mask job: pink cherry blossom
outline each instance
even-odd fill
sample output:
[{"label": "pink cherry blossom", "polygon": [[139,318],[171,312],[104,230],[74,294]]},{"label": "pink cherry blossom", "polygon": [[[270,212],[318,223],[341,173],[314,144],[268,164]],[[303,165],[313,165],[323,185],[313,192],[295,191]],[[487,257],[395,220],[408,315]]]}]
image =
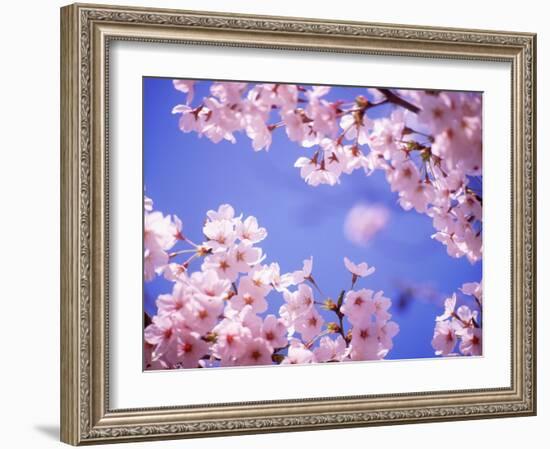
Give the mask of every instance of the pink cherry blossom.
[{"label": "pink cherry blossom", "polygon": [[316,158],[300,157],[295,161],[294,167],[300,168],[300,176],[306,181],[310,176],[318,167]]},{"label": "pink cherry blossom", "polygon": [[175,282],[171,294],[162,294],[157,297],[156,302],[158,313],[158,315],[169,315],[175,312],[179,312],[191,299],[193,297],[189,294],[189,290],[187,285],[181,282]]},{"label": "pink cherry blossom", "polygon": [[251,306],[255,313],[263,313],[267,308],[267,302],[265,296],[265,290],[255,284],[250,277],[244,277],[239,280],[238,294],[231,299],[232,306],[239,310],[243,308],[247,305]]},{"label": "pink cherry blossom", "polygon": [[[443,243],[452,257],[467,257],[472,264],[481,259],[481,240],[477,231],[470,229],[471,219],[476,230],[482,222],[481,204],[468,188],[469,177],[481,175],[481,95],[473,93],[375,89],[367,88],[368,99],[360,95],[351,102],[344,100],[328,101],[322,98],[331,89],[327,86],[313,86],[308,89],[297,85],[268,83],[249,86],[245,83],[229,82],[216,82],[211,85],[211,96],[204,98],[201,104],[195,108],[185,105],[177,105],[172,112],[180,115],[180,127],[183,132],[196,132],[218,143],[223,139],[235,142],[235,133],[245,133],[251,139],[253,150],[269,149],[273,133],[282,127],[290,140],[313,152],[299,157],[294,164],[300,171],[300,175],[312,188],[323,184],[333,186],[340,183],[343,174],[350,174],[361,167],[368,176],[377,169],[385,172],[390,188],[399,195],[399,202],[405,210],[414,210],[423,214],[430,214],[434,206],[440,208],[441,221],[447,216],[461,228],[445,237],[441,228],[433,237]],[[381,104],[392,104],[393,109],[389,115],[373,119],[369,117],[370,109]],[[194,81],[177,80],[176,87],[186,92],[191,92]],[[152,254],[151,259],[160,258],[158,254]],[[408,107],[404,106],[408,101],[414,103]]]},{"label": "pink cherry blossom", "polygon": [[268,365],[272,364],[272,358],[271,358],[273,350],[270,344],[264,339],[260,337],[256,337],[247,344],[243,355],[239,359],[240,365],[248,366],[261,365]]},{"label": "pink cherry blossom", "polygon": [[428,209],[429,204],[433,202],[435,195],[433,187],[430,183],[422,182],[418,182],[414,188],[402,191],[399,194],[399,202],[405,210],[409,210],[413,208],[420,213],[426,213]]},{"label": "pink cherry blossom", "polygon": [[214,250],[221,249],[226,249],[232,245],[236,238],[234,226],[232,222],[224,219],[224,220],[209,221],[204,225],[203,230],[204,235],[209,239],[207,245]]},{"label": "pink cherry blossom", "polygon": [[469,295],[474,297],[480,302],[482,302],[482,283],[472,282],[470,283],[464,283],[461,288],[461,290],[464,294]]},{"label": "pink cherry blossom", "polygon": [[375,204],[371,205],[360,203],[354,206],[347,214],[344,225],[344,232],[349,241],[359,246],[365,246],[388,224],[390,212],[385,206]]},{"label": "pink cherry blossom", "polygon": [[461,334],[460,350],[464,355],[478,356],[482,354],[482,333],[481,329],[477,328],[469,328]]},{"label": "pink cherry blossom", "polygon": [[197,368],[199,360],[208,353],[209,348],[207,343],[201,339],[199,333],[183,330],[177,333],[176,358],[172,362],[179,365],[184,368]]},{"label": "pink cherry blossom", "polygon": [[409,160],[405,160],[390,169],[387,173],[387,178],[392,191],[407,191],[416,188],[420,182],[420,175],[416,166]]},{"label": "pink cherry blossom", "polygon": [[324,320],[315,307],[310,307],[305,313],[298,316],[295,322],[295,327],[297,332],[301,334],[304,341],[308,342],[309,341],[319,334],[323,326]]},{"label": "pink cherry blossom", "polygon": [[403,137],[403,131],[405,126],[402,115],[392,114],[391,118],[383,118],[374,121],[373,129],[369,136],[369,140],[368,144],[372,151],[382,156],[384,159],[389,160],[405,156],[402,143]]},{"label": "pink cherry blossom", "polygon": [[344,132],[346,139],[351,140],[356,140],[358,144],[363,145],[368,144],[369,138],[368,130],[371,124],[371,122],[366,113],[361,117],[357,114],[348,114],[344,115],[340,121],[340,126]]},{"label": "pink cherry blossom", "polygon": [[151,324],[145,328],[144,336],[144,340],[148,343],[153,346],[151,361],[158,361],[175,343],[177,341],[176,330],[174,326],[174,320],[171,315],[157,315],[152,318],[152,324]]},{"label": "pink cherry blossom", "polygon": [[313,265],[313,257],[311,257],[303,261],[303,265],[302,269],[297,271],[293,272],[292,277],[293,275],[293,281],[295,284],[299,284],[311,278]]},{"label": "pink cherry blossom", "polygon": [[352,173],[358,169],[363,169],[369,174],[371,170],[371,164],[369,159],[357,144],[353,145],[346,145],[342,147],[342,172],[348,174]]},{"label": "pink cherry blossom", "polygon": [[436,351],[436,355],[449,355],[459,340],[458,349],[462,355],[481,355],[482,349],[482,340],[481,317],[482,310],[481,287],[481,283],[472,282],[463,284],[461,291],[466,295],[474,295],[479,310],[472,310],[468,305],[463,304],[456,308],[459,297],[455,294],[445,300],[445,309],[444,313],[436,318],[436,324],[432,345]]},{"label": "pink cherry blossom", "polygon": [[223,302],[219,299],[209,299],[203,296],[193,298],[189,301],[185,303],[184,307],[179,312],[185,326],[186,327],[202,334],[209,332],[217,323],[219,316],[223,309]]},{"label": "pink cherry blossom", "polygon": [[278,264],[276,264],[277,270],[273,274],[272,282],[272,286],[277,292],[281,293],[288,289],[292,285],[294,285],[293,277],[292,273],[285,273],[281,274]]},{"label": "pink cherry blossom", "polygon": [[160,212],[154,211],[145,214],[144,221],[144,276],[146,281],[152,280],[155,276],[162,273],[169,260],[168,250],[172,248],[181,235],[181,222],[177,217],[165,216]]},{"label": "pink cherry blossom", "polygon": [[252,243],[258,243],[263,240],[267,237],[267,232],[265,228],[259,226],[256,217],[248,216],[243,222],[239,221],[236,226],[236,233],[238,238],[244,241],[245,240],[249,241]]},{"label": "pink cherry blossom", "polygon": [[247,83],[233,82],[217,82],[212,84],[210,88],[211,93],[220,100],[221,104],[227,104],[232,105],[240,103],[242,95],[247,87]]},{"label": "pink cherry blossom", "polygon": [[374,311],[375,316],[377,321],[382,322],[386,322],[391,318],[391,314],[388,311],[392,304],[390,299],[384,296],[384,291],[379,291],[374,294],[373,301],[375,310]]},{"label": "pink cherry blossom", "polygon": [[286,325],[289,327],[293,326],[297,319],[306,313],[313,307],[314,301],[314,295],[312,290],[308,285],[300,284],[295,292],[284,291],[283,295],[285,303],[280,309],[279,314],[284,320]]},{"label": "pink cherry blossom", "polygon": [[457,294],[453,294],[452,296],[447,298],[444,303],[445,309],[444,313],[436,318],[436,321],[443,321],[453,316],[455,309],[457,300],[456,295]]},{"label": "pink cherry blossom", "polygon": [[205,257],[202,267],[203,270],[214,270],[220,278],[228,280],[232,282],[237,279],[239,272],[237,261],[233,258],[229,252],[219,252]]},{"label": "pink cherry blossom", "polygon": [[319,165],[316,165],[314,169],[305,177],[307,183],[312,186],[317,186],[323,184],[327,184],[332,186],[339,183],[339,178],[337,174],[329,169],[323,160]]},{"label": "pink cherry blossom", "polygon": [[434,349],[436,355],[441,355],[445,356],[451,354],[455,347],[457,342],[457,338],[453,327],[449,321],[438,321],[435,328],[434,333],[432,340],[432,346]]},{"label": "pink cherry blossom", "polygon": [[284,323],[282,319],[278,318],[274,315],[268,315],[264,320],[262,325],[261,332],[261,336],[274,348],[281,348],[286,346],[288,342],[287,333],[287,328]]},{"label": "pink cherry blossom", "polygon": [[241,357],[245,352],[247,343],[252,339],[252,334],[249,328],[245,327],[241,322],[230,320],[223,320],[213,329],[216,334],[216,342],[212,349],[212,354],[221,359],[222,365],[228,366],[232,366],[237,358]]},{"label": "pink cherry blossom", "polygon": [[353,326],[352,331],[352,336],[350,349],[350,358],[353,360],[374,360],[382,358],[384,356],[380,352],[381,348],[378,338],[379,327],[373,322],[363,322],[362,324]]},{"label": "pink cherry blossom", "polygon": [[216,271],[212,270],[207,270],[203,271],[195,272],[187,279],[189,284],[203,301],[222,301],[226,296],[232,284],[226,279],[219,277]]},{"label": "pink cherry blossom", "polygon": [[217,210],[209,210],[206,214],[209,220],[214,221],[220,221],[224,220],[231,221],[235,218],[235,213],[234,209],[231,205],[227,204],[221,204]]},{"label": "pink cherry blossom", "polygon": [[175,79],[177,80],[173,80],[173,84],[176,89],[187,94],[187,98],[186,102],[187,104],[191,104],[194,96],[194,86],[196,82],[196,81],[189,80],[185,80]]},{"label": "pink cherry blossom", "polygon": [[[253,245],[266,237],[267,231],[259,225],[256,217],[249,217],[243,221],[230,204],[224,204],[216,209],[208,210],[203,230],[206,241],[196,245],[181,234],[181,220],[158,213],[152,216],[148,243],[170,246],[177,243],[189,245],[192,249],[172,251],[169,258],[190,254],[185,262],[169,262],[164,269],[166,279],[172,283],[172,292],[161,294],[156,299],[157,312],[144,332],[145,369],[169,369],[282,363],[286,364],[342,361],[351,359],[361,360],[385,357],[394,344],[392,340],[399,327],[388,319],[392,316],[388,312],[391,302],[382,292],[363,291],[369,298],[369,304],[365,306],[365,323],[350,317],[347,309],[355,292],[348,292],[343,305],[325,301],[326,310],[338,312],[336,316],[353,325],[349,330],[353,333],[355,328],[367,323],[377,343],[370,349],[356,339],[354,344],[342,336],[346,328],[338,329],[333,322],[322,332],[325,320],[317,309],[313,291],[306,281],[319,288],[312,277],[313,257],[305,259],[300,270],[282,274],[278,263],[261,264],[265,256],[261,248]],[[285,300],[277,315],[271,314],[263,316],[268,306],[268,295],[276,295]],[[375,268],[353,263],[346,258],[346,267],[366,277]],[[204,259],[197,266],[199,270],[192,271],[196,259]],[[338,333],[332,337],[327,333]]]},{"label": "pink cherry blossom", "polygon": [[247,127],[246,128],[246,133],[252,141],[252,146],[255,151],[260,151],[264,149],[267,151],[271,145],[272,139],[271,131],[261,118],[256,117],[254,118],[249,118]]},{"label": "pink cherry blossom", "polygon": [[144,280],[148,282],[154,279],[156,275],[161,273],[168,263],[169,257],[167,253],[160,247],[153,244],[149,248],[145,248],[144,255]]},{"label": "pink cherry blossom", "polygon": [[351,290],[346,293],[343,304],[341,308],[342,312],[354,326],[366,322],[370,322],[372,314],[376,311],[373,299],[373,290],[362,289],[358,291]]},{"label": "pink cherry blossom", "polygon": [[252,244],[247,241],[243,241],[229,249],[229,256],[231,259],[233,268],[241,273],[248,273],[254,265],[258,264],[263,260],[261,248],[254,247]]},{"label": "pink cherry blossom", "polygon": [[346,257],[344,257],[344,262],[345,266],[348,270],[353,275],[360,277],[367,277],[375,272],[375,267],[369,267],[367,263],[363,262],[358,264],[355,264]]},{"label": "pink cherry blossom", "polygon": [[313,352],[305,347],[299,340],[292,340],[288,349],[288,354],[280,364],[303,364],[312,363],[314,358]]},{"label": "pink cherry blossom", "polygon": [[379,326],[378,333],[378,339],[382,347],[380,354],[385,356],[389,350],[393,347],[393,338],[398,334],[400,329],[398,324],[393,321],[382,322],[378,321],[377,324]]},{"label": "pink cherry blossom", "polygon": [[[194,132],[216,143],[224,140],[235,142],[239,136],[248,136],[255,151],[269,149],[273,136],[278,133],[301,147],[295,165],[304,181],[312,188],[321,185],[336,186],[347,176],[361,169],[366,176],[381,171],[401,208],[429,216],[435,230],[432,238],[442,243],[451,257],[465,258],[473,265],[482,259],[482,224],[481,169],[481,95],[460,92],[450,92],[371,89],[353,99],[326,100],[329,86],[302,87],[294,84],[218,82],[211,83],[210,92],[195,108],[191,105],[196,84],[195,80],[174,80],[174,87],[187,94],[186,103],[173,107],[182,132]],[[334,321],[322,332],[324,320],[318,312],[311,288],[304,284],[307,280],[321,291],[311,275],[311,266],[284,273],[277,262],[262,263],[268,257],[257,244],[268,236],[255,217],[236,217],[234,209],[227,203],[209,211],[203,229],[206,241],[195,244],[183,236],[179,219],[154,211],[152,199],[145,197],[144,202],[144,278],[149,282],[162,273],[174,285],[170,293],[165,292],[157,298],[157,313],[147,333],[154,343],[146,341],[151,363],[161,367],[239,365],[261,357],[270,364],[293,359],[290,354],[301,353],[308,362],[329,358],[332,349],[345,347],[343,359],[364,360],[384,358],[393,347],[393,338],[399,330],[397,323],[390,321],[391,300],[372,290],[347,291],[338,304],[327,298],[322,299],[327,314],[335,312]],[[466,356],[481,353],[482,293],[480,284],[466,283],[436,321],[433,342],[437,355],[445,355],[443,326],[452,329],[458,351]],[[351,209],[344,230],[350,242],[364,246],[387,224],[389,212],[372,205]],[[192,335],[206,345],[206,353],[192,363],[185,360],[174,336],[190,339]],[[358,278],[368,276],[375,269],[363,263],[355,264],[346,258],[345,265],[352,275],[352,290]],[[240,351],[224,349],[223,334],[226,325],[230,341],[241,341]],[[277,315],[264,316],[268,302],[285,300]],[[279,345],[296,333],[287,351],[282,345],[275,355],[272,338],[280,338]],[[392,111],[382,116],[369,111],[385,103]],[[369,301],[363,304],[358,293],[369,292]],[[256,354],[253,358],[248,349],[253,346]],[[463,297],[468,304],[458,304]]]},{"label": "pink cherry blossom", "polygon": [[251,331],[253,337],[261,336],[261,330],[263,322],[261,316],[257,315],[254,309],[251,305],[246,305],[238,314],[235,318],[240,322],[247,328]]},{"label": "pink cherry blossom", "polygon": [[320,98],[319,92],[323,89],[319,89],[317,85],[313,90],[306,93],[309,99],[309,103],[306,110],[307,116],[312,120],[310,125],[312,130],[318,135],[333,138],[336,134],[338,130],[338,124],[337,120],[338,112],[338,103],[332,103]]},{"label": "pink cherry blossom", "polygon": [[341,335],[337,335],[334,339],[327,336],[321,338],[318,347],[314,350],[315,362],[331,362],[336,361],[341,362],[347,355],[347,349],[345,341]]}]

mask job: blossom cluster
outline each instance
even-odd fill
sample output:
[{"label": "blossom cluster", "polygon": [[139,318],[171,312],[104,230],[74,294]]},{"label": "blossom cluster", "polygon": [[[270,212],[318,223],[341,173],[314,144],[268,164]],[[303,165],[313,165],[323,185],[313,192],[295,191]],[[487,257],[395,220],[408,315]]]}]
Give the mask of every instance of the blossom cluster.
[{"label": "blossom cluster", "polygon": [[[398,325],[390,319],[391,300],[380,291],[354,288],[358,281],[375,271],[365,263],[355,264],[346,258],[343,263],[351,275],[351,288],[341,291],[336,301],[323,295],[313,275],[313,258],[306,259],[301,269],[284,274],[277,263],[264,263],[266,256],[258,244],[267,237],[267,230],[259,225],[255,217],[236,216],[234,208],[226,204],[208,212],[202,230],[205,240],[198,245],[183,234],[181,220],[153,210],[151,200],[146,198],[144,239],[145,251],[145,281],[161,276],[172,282],[172,292],[157,296],[156,303],[157,310],[144,331],[146,369],[162,369],[312,363],[383,359],[393,347],[393,338],[399,331]],[[176,243],[186,244],[190,247],[173,251]],[[267,312],[278,309],[268,305],[280,305],[277,314]],[[326,320],[328,313],[335,321]]]},{"label": "blossom cluster", "polygon": [[436,318],[436,323],[432,343],[436,355],[448,356],[451,355],[458,355],[455,351],[458,342],[458,352],[463,355],[477,356],[482,354],[482,324],[481,320],[482,308],[482,284],[473,282],[475,283],[465,283],[460,290],[463,294],[473,298],[477,306],[477,310],[473,310],[465,304],[461,305],[457,308],[457,297],[456,293],[445,300],[444,307],[444,313]]},{"label": "blossom cluster", "polygon": [[[339,184],[342,176],[361,170],[368,176],[377,170],[383,171],[391,190],[396,193],[402,208],[428,215],[432,219],[435,232],[432,237],[445,245],[450,257],[466,257],[472,264],[482,258],[482,199],[481,195],[482,147],[481,97],[478,93],[414,90],[366,89],[365,94],[352,99],[327,100],[331,87],[260,83],[251,85],[239,82],[212,82],[209,95],[194,107],[193,103],[196,80],[174,80],[174,87],[186,94],[186,103],[173,107],[173,113],[179,114],[179,127],[184,132],[196,132],[216,143],[225,140],[236,143],[235,133],[244,132],[251,140],[254,151],[269,150],[275,129],[284,129],[289,140],[304,148],[294,164],[303,179],[311,186]],[[372,118],[372,109],[388,104],[394,107],[388,117]]]}]

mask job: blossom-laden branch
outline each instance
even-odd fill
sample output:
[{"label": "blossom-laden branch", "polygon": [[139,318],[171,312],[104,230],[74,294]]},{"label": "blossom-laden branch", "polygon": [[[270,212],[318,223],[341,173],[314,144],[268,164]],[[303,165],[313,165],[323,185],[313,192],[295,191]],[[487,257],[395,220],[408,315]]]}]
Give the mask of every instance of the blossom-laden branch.
[{"label": "blossom-laden branch", "polygon": [[436,318],[436,323],[432,343],[436,355],[448,356],[458,354],[454,351],[458,343],[459,354],[466,355],[477,356],[482,354],[482,284],[473,282],[464,284],[460,290],[464,294],[473,297],[477,306],[478,310],[473,310],[466,305],[462,305],[456,308],[457,302],[457,297],[456,293],[445,300],[445,308],[444,313]]},{"label": "blossom-laden branch", "polygon": [[[152,201],[146,198],[144,242],[145,246],[145,280],[149,281],[161,275],[173,283],[171,293],[159,295],[156,301],[157,311],[144,330],[147,369],[197,368],[201,367],[315,363],[383,359],[393,347],[393,338],[399,331],[398,325],[390,319],[391,300],[379,292],[366,289],[353,290],[358,280],[373,273],[375,269],[363,263],[357,265],[345,258],[345,265],[351,275],[351,289],[342,291],[336,304],[329,298],[317,302],[316,295],[323,295],[313,274],[313,258],[305,260],[302,269],[282,274],[277,263],[264,264],[266,257],[258,244],[267,237],[267,230],[259,225],[255,217],[236,216],[233,208],[226,204],[208,212],[202,231],[206,240],[197,246],[182,234],[182,222],[176,217],[166,216],[152,209]],[[337,321],[327,323],[317,308],[318,304],[334,313]],[[270,304],[278,299],[281,304],[277,315],[267,313]],[[173,250],[177,242],[192,248]],[[198,269],[191,270],[195,262]]]},{"label": "blossom-laden branch", "polygon": [[[467,257],[471,264],[482,259],[481,233],[482,229],[481,193],[474,183],[480,181],[482,167],[481,146],[481,96],[474,93],[379,89],[366,89],[372,101],[361,95],[355,98],[330,101],[325,99],[331,88],[327,86],[306,87],[292,84],[249,84],[236,82],[213,82],[210,88],[210,95],[193,108],[195,81],[174,79],[174,87],[187,95],[187,102],[173,108],[173,113],[179,114],[179,127],[184,132],[195,132],[208,138],[215,143],[225,140],[236,142],[234,134],[241,131],[250,137],[254,151],[269,150],[275,130],[284,130],[288,138],[310,152],[297,158],[295,166],[306,183],[312,186],[339,184],[342,176],[362,169],[367,176],[377,170],[383,171],[392,191],[397,193],[402,208],[428,215],[432,220],[436,232],[431,236],[445,245],[451,258]],[[368,115],[374,108],[389,104],[395,107],[388,117],[372,118]]]}]

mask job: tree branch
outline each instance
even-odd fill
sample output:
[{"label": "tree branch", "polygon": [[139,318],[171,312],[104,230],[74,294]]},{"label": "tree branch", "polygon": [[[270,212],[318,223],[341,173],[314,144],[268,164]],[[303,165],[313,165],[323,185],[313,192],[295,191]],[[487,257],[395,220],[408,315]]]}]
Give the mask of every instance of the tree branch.
[{"label": "tree branch", "polygon": [[419,107],[405,100],[396,94],[389,89],[385,89],[379,88],[377,90],[386,96],[387,100],[392,103],[400,106],[414,113],[418,113],[422,110]]}]

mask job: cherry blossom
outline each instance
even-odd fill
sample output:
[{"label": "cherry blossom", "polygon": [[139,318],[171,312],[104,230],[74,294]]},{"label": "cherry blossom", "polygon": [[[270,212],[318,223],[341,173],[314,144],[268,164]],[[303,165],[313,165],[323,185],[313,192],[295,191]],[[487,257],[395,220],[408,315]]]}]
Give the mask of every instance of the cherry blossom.
[{"label": "cherry blossom", "polygon": [[311,257],[303,261],[303,266],[302,270],[298,270],[293,273],[293,282],[296,284],[300,284],[306,280],[311,279],[312,274],[313,262],[313,258]]},{"label": "cherry blossom", "polygon": [[460,289],[464,294],[472,296],[478,301],[481,302],[482,300],[482,283],[472,282],[470,283],[464,283]]},{"label": "cherry blossom", "polygon": [[[304,86],[289,84],[249,84],[233,82],[215,82],[210,88],[212,96],[204,98],[198,107],[190,107],[195,81],[175,80],[174,87],[188,94],[186,104],[174,106],[173,112],[180,115],[180,129],[184,132],[195,132],[217,142],[223,139],[236,142],[235,134],[240,132],[250,137],[254,151],[269,150],[274,132],[283,127],[287,138],[312,152],[298,155],[294,167],[299,168],[301,178],[312,187],[323,185],[335,186],[341,182],[341,176],[362,168],[368,176],[377,169],[383,171],[392,191],[397,194],[399,203],[405,210],[413,210],[433,218],[436,231],[432,237],[446,246],[451,257],[465,257],[473,264],[481,259],[481,192],[470,186],[482,173],[481,143],[481,96],[475,93],[365,88],[365,93],[350,101],[344,99],[331,101],[324,98],[331,89],[327,86]],[[380,223],[370,233],[368,225],[352,227],[347,231],[352,241],[363,245],[387,220],[380,218]],[[392,109],[388,116],[379,117],[369,111],[381,105],[391,105]]]},{"label": "cherry blossom", "polygon": [[482,351],[481,340],[482,342],[482,333],[481,329],[477,328],[468,328],[460,334],[461,339],[460,346],[460,350],[462,354],[467,355],[477,356],[481,355]]},{"label": "cherry blossom", "polygon": [[186,100],[187,104],[191,104],[193,100],[194,96],[194,86],[196,82],[191,80],[174,80],[173,83],[174,87],[178,90],[187,94],[187,98]]},{"label": "cherry blossom", "polygon": [[235,216],[235,212],[233,207],[228,204],[223,204],[219,206],[217,210],[209,210],[206,214],[208,219],[213,222],[218,221],[224,220],[233,221]]},{"label": "cherry blossom", "polygon": [[298,332],[301,333],[303,340],[307,342],[317,336],[321,331],[324,321],[324,320],[315,307],[310,307],[306,312],[298,316],[295,322],[295,327]]},{"label": "cherry blossom", "polygon": [[282,364],[301,364],[312,363],[314,358],[314,353],[310,350],[302,343],[299,340],[293,339],[290,344],[288,349],[288,353],[281,363]]},{"label": "cherry blossom", "polygon": [[233,223],[231,221],[223,219],[223,220],[208,221],[203,228],[203,233],[208,239],[207,246],[214,250],[221,249],[225,249],[231,246],[236,239],[236,235]]},{"label": "cherry blossom", "polygon": [[358,291],[349,290],[346,294],[343,305],[341,308],[342,313],[346,316],[353,325],[358,325],[364,322],[370,322],[371,315],[375,312],[375,306],[373,300],[373,290],[362,289]]},{"label": "cherry blossom", "polygon": [[272,364],[272,360],[271,356],[273,352],[273,349],[268,341],[260,337],[256,337],[249,342],[246,347],[243,355],[239,359],[239,365],[247,366],[262,365],[267,365]]},{"label": "cherry blossom", "polygon": [[[275,133],[282,133],[301,149],[294,160],[297,174],[312,188],[342,184],[346,176],[360,171],[365,177],[380,171],[401,209],[425,215],[434,227],[431,238],[443,245],[449,257],[466,259],[472,264],[480,262],[483,254],[482,167],[482,96],[476,93],[365,88],[365,93],[350,99],[329,100],[330,87],[272,83],[213,82],[208,96],[195,100],[196,80],[174,80],[174,88],[185,94],[185,101],[171,110],[179,117],[178,127],[185,133],[193,132],[216,143],[223,140],[234,143],[243,135],[250,139],[253,151],[269,150]],[[391,349],[399,326],[390,319],[391,300],[381,292],[363,288],[354,290],[356,282],[373,273],[374,267],[344,259],[352,278],[351,289],[335,292],[336,302],[322,293],[312,274],[312,258],[306,259],[303,267],[286,273],[277,262],[263,263],[267,256],[258,245],[269,235],[254,216],[237,216],[229,203],[207,211],[202,231],[206,240],[195,245],[183,233],[180,219],[154,210],[152,199],[144,198],[144,281],[149,282],[161,275],[174,284],[171,292],[157,297],[157,313],[146,330],[147,366],[167,368],[274,363],[308,363],[316,361],[383,359]],[[445,302],[445,310],[436,319],[432,345],[437,355],[451,355],[456,350],[465,355],[480,355],[482,350],[482,283],[466,283]],[[359,204],[350,209],[343,230],[352,243],[364,247],[387,224],[389,211],[378,205]],[[279,315],[265,315],[272,301],[279,301]],[[199,349],[186,352],[178,347],[178,339]],[[324,320],[318,308],[334,314],[334,322]],[[371,111],[383,104],[390,110],[382,116]]]},{"label": "cherry blossom", "polygon": [[257,218],[250,216],[243,221],[239,221],[236,227],[236,232],[238,238],[244,241],[246,240],[252,243],[258,243],[266,238],[268,232],[263,228],[258,226]]},{"label": "cherry blossom", "polygon": [[274,315],[269,315],[265,317],[262,325],[261,332],[262,337],[274,348],[280,348],[285,347],[288,343],[287,332],[288,334],[287,328],[281,318],[278,318]]},{"label": "cherry blossom", "polygon": [[365,247],[387,224],[389,220],[389,211],[385,206],[379,205],[370,205],[360,203],[352,207],[347,214],[344,225],[344,232],[349,241],[359,246]]},{"label": "cherry blossom", "polygon": [[231,299],[232,306],[239,310],[243,309],[247,305],[251,306],[254,312],[261,313],[265,311],[268,305],[265,296],[265,290],[255,284],[253,280],[249,277],[244,277],[239,280],[238,294]]},{"label": "cherry blossom", "polygon": [[177,334],[177,346],[176,359],[171,362],[174,364],[178,364],[185,368],[193,368],[197,366],[199,361],[208,351],[208,344],[200,338],[200,333],[183,330]]},{"label": "cherry blossom", "polygon": [[182,239],[181,231],[182,223],[177,217],[165,216],[160,212],[156,211],[147,211],[148,208],[152,208],[152,200],[146,199],[147,208],[145,209],[144,226],[144,276],[146,281],[152,280],[155,276],[162,273],[169,260],[169,254],[166,252],[173,247],[178,239]]},{"label": "cherry blossom", "polygon": [[245,327],[240,322],[231,320],[223,320],[212,330],[216,335],[216,342],[212,348],[212,355],[220,359],[222,365],[229,366],[233,365],[235,360],[243,355],[246,349],[248,341],[252,338],[252,334],[249,328]]},{"label": "cherry blossom", "polygon": [[443,355],[443,356],[451,354],[456,346],[457,338],[456,334],[451,322],[447,321],[441,321],[436,323],[434,334],[432,341],[432,346],[435,350],[435,355]]},{"label": "cherry blossom", "polygon": [[337,335],[334,339],[326,335],[320,339],[319,346],[314,351],[315,360],[318,362],[331,362],[342,361],[346,357],[348,352],[346,342],[341,335]]},{"label": "cherry blossom", "polygon": [[[149,218],[143,235],[149,247],[156,244],[170,261],[163,267],[165,277],[172,285],[171,292],[159,294],[156,300],[156,313],[144,330],[145,369],[171,369],[338,362],[384,359],[393,346],[393,339],[400,329],[390,318],[391,300],[383,296],[383,292],[366,289],[340,291],[340,298],[337,303],[325,296],[313,276],[313,256],[305,258],[301,268],[290,272],[282,272],[278,262],[264,263],[266,256],[257,244],[267,237],[267,230],[260,226],[256,217],[236,215],[233,207],[227,203],[207,211],[202,230],[205,240],[197,245],[182,234],[180,220],[152,210],[152,201],[147,199]],[[355,264],[345,257],[345,265],[352,275],[362,279],[375,272],[366,262]],[[234,94],[219,86],[215,91],[228,100]],[[475,341],[473,337],[466,351],[475,352]],[[321,314],[321,310],[333,316],[334,321],[329,321]],[[281,304],[277,314],[272,312],[278,308],[269,305],[276,301]],[[175,245],[187,245],[187,249],[180,249]]]},{"label": "cherry blossom", "polygon": [[458,350],[463,355],[477,356],[482,354],[482,324],[481,320],[482,308],[482,298],[481,283],[473,282],[463,284],[460,290],[466,297],[473,298],[478,310],[472,309],[468,304],[461,304],[457,309],[458,297],[456,293],[446,299],[444,303],[444,313],[436,317],[436,322],[432,344],[436,355],[442,355],[444,356],[452,354],[458,341]]},{"label": "cherry blossom", "polygon": [[444,313],[436,318],[436,321],[442,321],[447,320],[447,319],[452,317],[455,311],[456,304],[457,300],[456,294],[453,294],[452,296],[446,299],[444,303],[445,309]]},{"label": "cherry blossom", "polygon": [[355,264],[346,257],[344,257],[344,262],[345,266],[352,275],[359,277],[365,277],[370,275],[375,272],[375,267],[369,267],[367,263],[363,262],[358,264]]}]

